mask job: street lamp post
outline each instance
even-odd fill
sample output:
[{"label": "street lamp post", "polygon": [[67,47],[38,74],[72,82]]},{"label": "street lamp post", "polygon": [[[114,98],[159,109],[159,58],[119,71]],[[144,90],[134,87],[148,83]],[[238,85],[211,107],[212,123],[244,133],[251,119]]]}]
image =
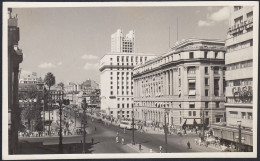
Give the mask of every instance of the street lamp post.
[{"label": "street lamp post", "polygon": [[134,111],[132,111],[132,145],[135,145],[134,136]]},{"label": "street lamp post", "polygon": [[84,119],[83,126],[83,152],[81,153],[85,153],[85,142],[86,132],[85,128],[86,122],[85,118],[86,116],[86,110],[87,106],[88,106],[86,102],[86,98],[85,97],[82,101],[83,116],[83,121]]},{"label": "street lamp post", "polygon": [[146,118],[147,112],[146,111],[144,112],[145,120],[144,126],[146,126]]},{"label": "street lamp post", "polygon": [[60,123],[59,138],[59,153],[61,154],[63,153],[63,149],[62,136],[62,107],[63,103],[65,105],[69,105],[69,100],[64,100],[62,94],[59,93],[58,95],[58,99],[57,103],[59,103],[59,107]]},{"label": "street lamp post", "polygon": [[238,138],[238,142],[237,151],[240,152],[241,150],[241,121],[237,121],[238,125],[238,136],[239,134]]},{"label": "street lamp post", "polygon": [[62,136],[62,100],[60,100],[58,101],[59,105],[59,108],[60,122],[59,138],[59,153],[62,154],[63,152]]},{"label": "street lamp post", "polygon": [[164,127],[165,139],[165,152],[166,154],[168,149],[167,140],[167,136],[168,130],[166,120],[166,116],[168,112],[168,110],[167,112],[165,108],[164,117],[164,125],[165,123]]}]

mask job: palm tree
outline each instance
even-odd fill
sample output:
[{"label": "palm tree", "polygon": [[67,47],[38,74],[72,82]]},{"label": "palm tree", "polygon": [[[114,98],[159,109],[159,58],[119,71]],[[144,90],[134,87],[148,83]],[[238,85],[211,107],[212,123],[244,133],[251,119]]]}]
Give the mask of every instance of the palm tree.
[{"label": "palm tree", "polygon": [[[49,94],[50,94],[50,90],[51,86],[55,85],[55,76],[50,72],[48,72],[44,79],[45,84],[48,86],[49,90]],[[50,120],[50,112],[49,107],[48,105],[49,117],[49,122]],[[50,122],[49,124],[49,132],[48,130],[50,136]]]}]

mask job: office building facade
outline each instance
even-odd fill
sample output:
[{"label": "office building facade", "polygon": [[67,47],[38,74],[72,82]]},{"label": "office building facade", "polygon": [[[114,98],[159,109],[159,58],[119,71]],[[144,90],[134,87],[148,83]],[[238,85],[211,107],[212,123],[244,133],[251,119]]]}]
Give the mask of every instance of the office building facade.
[{"label": "office building facade", "polygon": [[[224,110],[224,86],[223,82],[225,78],[224,59],[225,51],[224,42],[216,40],[188,39],[174,45],[171,51],[134,68],[134,72],[133,76],[134,82],[134,105],[135,119],[143,122],[146,124],[153,124],[161,127],[164,125],[166,116],[166,123],[171,127],[178,130],[185,127],[189,128],[200,127],[203,122],[209,126],[213,123],[225,121]],[[204,121],[203,118],[203,112],[204,114]]]},{"label": "office building facade", "polygon": [[133,68],[137,65],[144,63],[150,59],[156,57],[153,55],[147,55],[140,53],[115,53],[111,52],[102,57],[100,61],[100,67],[101,77],[100,75],[101,84],[100,86],[101,92],[100,96],[101,100],[101,111],[114,118],[115,119],[128,118],[132,118],[133,96],[133,82],[132,78],[133,74]]},{"label": "office building facade", "polygon": [[242,150],[247,151],[252,151],[253,139],[252,135],[253,127],[253,60],[253,7],[239,6],[231,7],[230,26],[228,30],[226,44],[227,50],[225,62],[227,71],[226,72],[226,102],[225,104],[227,121],[226,119],[226,125],[214,125],[213,127],[215,136],[223,139],[229,143],[233,143],[236,144],[238,135],[238,124],[242,123],[241,124],[242,132],[242,140],[244,140]]},{"label": "office building facade", "polygon": [[133,30],[130,30],[128,34],[124,37],[121,29],[118,29],[115,33],[111,35],[111,52],[126,53],[134,53],[135,51],[135,34]]}]

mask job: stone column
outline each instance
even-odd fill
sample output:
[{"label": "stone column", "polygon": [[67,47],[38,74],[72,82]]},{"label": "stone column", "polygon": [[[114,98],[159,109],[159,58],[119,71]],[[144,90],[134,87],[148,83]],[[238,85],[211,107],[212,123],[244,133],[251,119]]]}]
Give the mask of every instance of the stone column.
[{"label": "stone column", "polygon": [[171,68],[170,73],[170,85],[169,86],[170,90],[170,94],[168,95],[173,95],[172,89],[173,91],[172,87],[173,83],[173,72]]}]

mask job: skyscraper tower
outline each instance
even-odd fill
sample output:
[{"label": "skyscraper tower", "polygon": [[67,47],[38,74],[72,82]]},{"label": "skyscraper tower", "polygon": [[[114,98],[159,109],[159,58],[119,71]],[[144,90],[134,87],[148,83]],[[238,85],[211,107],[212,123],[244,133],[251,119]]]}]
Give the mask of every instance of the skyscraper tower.
[{"label": "skyscraper tower", "polygon": [[115,33],[111,35],[111,52],[132,53],[136,52],[135,51],[135,37],[134,30],[130,30],[128,34],[124,37],[121,29],[118,29]]}]

